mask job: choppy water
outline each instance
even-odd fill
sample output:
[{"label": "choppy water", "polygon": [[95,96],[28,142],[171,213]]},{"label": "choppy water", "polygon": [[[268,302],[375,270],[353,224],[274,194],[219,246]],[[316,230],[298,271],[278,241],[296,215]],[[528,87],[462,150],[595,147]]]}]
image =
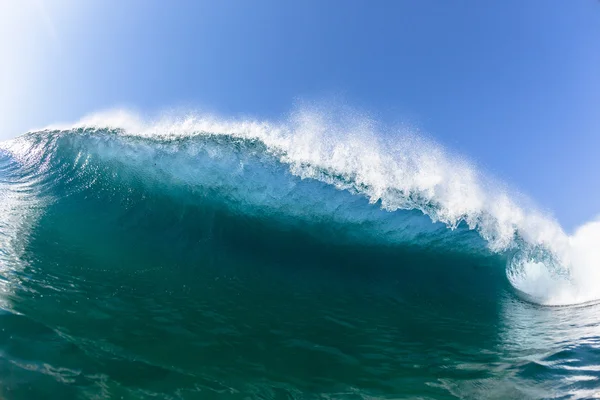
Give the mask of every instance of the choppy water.
[{"label": "choppy water", "polygon": [[600,308],[595,304],[600,288],[596,263],[597,223],[588,224],[569,237],[555,221],[527,206],[461,159],[420,138],[408,134],[381,135],[367,121],[333,122],[319,114],[299,113],[288,122],[224,121],[198,117],[145,124],[126,114],[98,116],[78,125],[29,133],[0,146],[0,396],[5,399],[163,398],[168,399],[455,399],[561,399],[600,398]]}]

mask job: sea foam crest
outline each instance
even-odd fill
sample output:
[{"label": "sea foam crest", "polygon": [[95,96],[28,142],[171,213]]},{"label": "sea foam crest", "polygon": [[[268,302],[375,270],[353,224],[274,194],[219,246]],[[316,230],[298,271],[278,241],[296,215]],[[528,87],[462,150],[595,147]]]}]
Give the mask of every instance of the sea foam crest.
[{"label": "sea foam crest", "polygon": [[600,238],[600,223],[591,223],[581,228],[572,236],[568,236],[554,219],[532,207],[527,207],[502,185],[481,173],[469,162],[444,150],[441,146],[406,129],[384,130],[374,121],[357,113],[331,113],[323,110],[303,109],[292,113],[286,121],[272,122],[253,120],[227,120],[208,115],[188,114],[182,117],[167,116],[152,120],[145,120],[132,113],[120,110],[90,115],[74,124],[51,126],[46,129],[70,130],[82,128],[119,129],[123,135],[162,138],[187,137],[201,135],[221,135],[250,140],[258,140],[296,175],[302,178],[312,178],[367,197],[371,203],[378,203],[387,211],[418,209],[435,221],[443,222],[452,230],[464,221],[470,229],[478,231],[493,252],[517,251],[517,255],[509,263],[508,278],[515,287],[530,296],[532,300],[545,304],[569,304],[600,299],[600,290],[592,287],[589,280],[600,277],[597,266],[600,254],[594,247]]}]

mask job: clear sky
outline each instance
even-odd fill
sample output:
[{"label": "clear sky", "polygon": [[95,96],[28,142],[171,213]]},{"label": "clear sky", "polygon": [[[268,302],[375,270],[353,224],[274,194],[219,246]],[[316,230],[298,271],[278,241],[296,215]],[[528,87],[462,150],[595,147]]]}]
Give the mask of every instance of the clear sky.
[{"label": "clear sky", "polygon": [[462,1],[430,0],[364,1],[304,0],[295,2],[274,0],[231,1],[173,0],[0,0],[0,138],[6,138],[49,123],[75,120],[90,112],[123,106],[151,114],[172,107],[198,108],[232,116],[248,115],[258,118],[280,118],[290,111],[297,100],[317,100],[335,96],[387,123],[407,122],[484,167],[488,171],[532,197],[542,207],[552,212],[568,230],[600,214],[600,1],[590,0],[544,0]]}]

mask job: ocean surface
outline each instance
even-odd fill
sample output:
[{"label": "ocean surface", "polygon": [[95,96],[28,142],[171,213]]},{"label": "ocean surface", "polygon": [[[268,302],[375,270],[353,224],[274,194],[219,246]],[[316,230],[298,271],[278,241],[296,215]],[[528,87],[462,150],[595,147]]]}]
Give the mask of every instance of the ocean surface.
[{"label": "ocean surface", "polygon": [[34,131],[0,144],[0,399],[600,399],[600,318],[599,223],[591,222],[570,235],[531,202],[478,171],[473,165],[429,140],[403,131],[383,132],[369,119],[332,117],[326,113],[298,111],[285,121],[224,120],[193,115],[147,122],[123,112],[96,115],[78,123]]}]

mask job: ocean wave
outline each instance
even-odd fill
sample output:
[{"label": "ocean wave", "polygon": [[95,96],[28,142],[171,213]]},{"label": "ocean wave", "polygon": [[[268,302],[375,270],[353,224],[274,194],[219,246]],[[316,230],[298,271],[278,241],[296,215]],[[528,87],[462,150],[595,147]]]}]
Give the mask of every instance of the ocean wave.
[{"label": "ocean wave", "polygon": [[127,201],[136,190],[148,195],[170,197],[180,204],[211,204],[235,215],[254,218],[281,228],[305,231],[323,242],[414,248],[429,252],[492,257],[505,261],[508,282],[531,301],[547,305],[560,305],[587,302],[600,298],[600,290],[592,285],[598,277],[597,261],[600,256],[594,245],[600,235],[600,223],[590,223],[569,237],[554,219],[536,209],[460,157],[454,156],[432,141],[409,132],[391,132],[383,130],[370,119],[353,115],[334,115],[313,110],[302,110],[292,114],[288,120],[276,123],[251,120],[232,121],[197,115],[148,121],[123,111],[92,115],[77,123],[45,128],[1,144],[1,149],[10,160],[5,168],[50,202],[59,202],[74,195],[79,199],[100,198],[105,202],[116,201],[127,209],[135,208]]}]

